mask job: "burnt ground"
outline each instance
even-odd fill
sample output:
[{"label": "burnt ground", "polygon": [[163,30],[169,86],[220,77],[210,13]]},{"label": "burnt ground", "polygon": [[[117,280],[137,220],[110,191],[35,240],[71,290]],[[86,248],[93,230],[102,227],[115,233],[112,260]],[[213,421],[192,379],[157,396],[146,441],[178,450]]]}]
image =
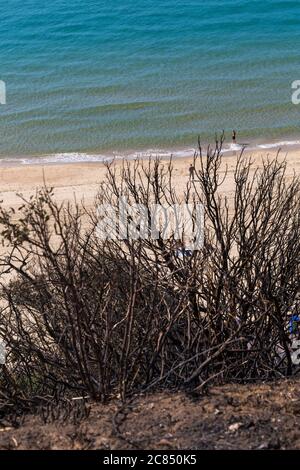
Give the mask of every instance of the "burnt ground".
[{"label": "burnt ground", "polygon": [[119,404],[115,402],[105,405],[94,403],[89,404],[90,410],[89,416],[78,423],[74,411],[65,422],[60,416],[54,421],[48,417],[46,425],[39,416],[27,416],[23,423],[17,428],[5,423],[0,428],[0,449],[139,449],[161,449],[165,450],[182,449],[300,449],[300,379],[289,379],[265,384],[245,385],[229,385],[212,388],[207,395],[200,397],[190,396],[183,393],[160,392],[137,396],[133,402],[116,415]]}]

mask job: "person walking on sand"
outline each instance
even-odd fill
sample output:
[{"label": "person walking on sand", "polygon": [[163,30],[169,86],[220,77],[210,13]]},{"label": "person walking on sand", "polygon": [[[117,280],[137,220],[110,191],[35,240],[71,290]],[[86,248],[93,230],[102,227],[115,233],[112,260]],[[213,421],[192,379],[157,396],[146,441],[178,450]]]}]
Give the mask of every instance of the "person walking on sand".
[{"label": "person walking on sand", "polygon": [[195,168],[193,164],[190,164],[189,171],[189,173],[190,179],[194,180]]},{"label": "person walking on sand", "polygon": [[236,141],[236,132],[234,129],[232,132],[232,141],[235,145]]}]

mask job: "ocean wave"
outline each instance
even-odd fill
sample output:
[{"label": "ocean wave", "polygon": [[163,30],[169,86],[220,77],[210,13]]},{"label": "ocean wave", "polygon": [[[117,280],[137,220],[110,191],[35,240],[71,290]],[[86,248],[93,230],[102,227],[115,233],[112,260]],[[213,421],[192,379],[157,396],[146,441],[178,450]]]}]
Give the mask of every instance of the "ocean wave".
[{"label": "ocean wave", "polygon": [[110,159],[108,156],[98,154],[76,153],[56,153],[58,154],[53,154],[42,156],[38,156],[14,159],[15,162],[25,165],[34,165],[53,164],[70,163],[93,162],[104,162]]},{"label": "ocean wave", "polygon": [[267,149],[278,148],[288,146],[296,146],[300,145],[300,140],[296,140],[294,141],[284,141],[272,143],[265,144],[261,144],[257,146],[258,148]]},{"label": "ocean wave", "polygon": [[109,154],[101,154],[79,153],[75,152],[71,153],[58,153],[38,156],[14,157],[9,158],[5,157],[0,159],[0,165],[11,165],[9,166],[18,165],[45,165],[52,164],[75,163],[102,163],[114,160],[125,160],[146,159],[150,157],[155,158],[169,158],[172,156],[176,158],[193,156],[196,149],[188,149],[173,151],[158,149],[148,149],[150,150],[130,152],[122,154],[119,152],[113,152]]},{"label": "ocean wave", "polygon": [[[154,158],[159,158],[166,159],[171,157],[176,158],[192,158],[197,150],[194,148],[179,149],[175,150],[159,149],[154,148],[141,151],[134,151],[125,153],[121,153],[116,151],[108,154],[100,153],[82,153],[78,152],[68,153],[58,153],[36,156],[5,157],[0,159],[0,166],[29,165],[43,165],[71,163],[102,163],[114,160],[130,160]],[[278,149],[286,147],[300,147],[300,140],[287,140],[285,141],[266,143],[237,143],[225,144],[222,150],[223,154],[238,152],[243,150],[250,151],[267,150]]]}]

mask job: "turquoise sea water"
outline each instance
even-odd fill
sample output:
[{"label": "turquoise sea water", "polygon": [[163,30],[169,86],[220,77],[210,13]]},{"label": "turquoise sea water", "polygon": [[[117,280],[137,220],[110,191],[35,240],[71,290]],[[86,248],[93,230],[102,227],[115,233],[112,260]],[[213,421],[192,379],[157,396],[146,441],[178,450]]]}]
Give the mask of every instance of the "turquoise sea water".
[{"label": "turquoise sea water", "polygon": [[300,1],[286,0],[73,0],[7,0],[1,8],[0,35],[0,79],[7,83],[7,104],[0,106],[0,156],[19,157],[33,155],[49,155],[55,160],[89,158],[115,153],[121,154],[150,149],[187,149],[195,145],[198,133],[206,141],[212,140],[216,131],[238,129],[240,139],[266,143],[283,140],[300,140],[300,107],[291,103],[291,83],[300,78]]}]

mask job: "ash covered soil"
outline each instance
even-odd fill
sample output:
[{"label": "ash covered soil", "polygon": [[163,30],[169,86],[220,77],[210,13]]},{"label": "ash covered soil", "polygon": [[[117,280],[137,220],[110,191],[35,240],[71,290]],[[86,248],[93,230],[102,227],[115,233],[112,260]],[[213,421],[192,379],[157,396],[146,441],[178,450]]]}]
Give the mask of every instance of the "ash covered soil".
[{"label": "ash covered soil", "polygon": [[[235,384],[211,388],[207,394],[199,396],[182,393],[158,392],[151,394],[136,396],[134,400],[122,409],[118,401],[105,405],[97,403],[88,403],[89,415],[80,421],[74,409],[65,420],[62,416],[64,412],[57,409],[48,414],[46,423],[40,416],[28,415],[18,427],[2,422],[0,428],[0,449],[75,449],[104,449],[108,450],[125,449],[161,449],[165,450],[190,449],[300,449],[300,379],[293,378],[264,384],[240,385]],[[52,419],[56,412],[56,420]]]}]

